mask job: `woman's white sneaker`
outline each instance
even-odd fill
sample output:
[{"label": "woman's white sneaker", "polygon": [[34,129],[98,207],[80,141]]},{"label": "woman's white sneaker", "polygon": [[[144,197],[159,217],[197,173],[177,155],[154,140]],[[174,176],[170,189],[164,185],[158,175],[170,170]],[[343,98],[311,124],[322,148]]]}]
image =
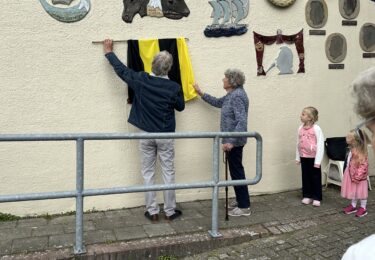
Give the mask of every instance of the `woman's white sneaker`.
[{"label": "woman's white sneaker", "polygon": [[[236,200],[232,200],[234,201],[229,202],[228,207],[228,209],[233,209],[239,206],[238,205],[238,204]],[[224,209],[226,206],[226,204],[224,204]]]},{"label": "woman's white sneaker", "polygon": [[240,216],[249,216],[251,215],[251,211],[250,208],[239,208],[237,207],[233,209],[234,210],[229,211],[228,215],[231,216],[235,217]]}]

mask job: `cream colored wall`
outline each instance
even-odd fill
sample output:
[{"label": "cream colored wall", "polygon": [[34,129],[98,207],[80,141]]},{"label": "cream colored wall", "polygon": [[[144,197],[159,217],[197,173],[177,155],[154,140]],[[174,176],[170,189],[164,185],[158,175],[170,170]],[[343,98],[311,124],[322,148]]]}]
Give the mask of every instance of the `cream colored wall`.
[{"label": "cream colored wall", "polygon": [[[189,38],[188,44],[196,79],[204,90],[216,96],[225,95],[222,86],[223,71],[230,67],[237,67],[245,72],[247,79],[245,87],[250,99],[249,131],[258,131],[263,137],[263,177],[260,183],[250,187],[252,195],[301,188],[300,169],[294,164],[296,131],[299,124],[299,115],[303,107],[310,105],[317,107],[320,113],[319,123],[326,137],[344,135],[357,122],[357,118],[352,112],[352,105],[348,85],[360,71],[375,65],[375,59],[363,59],[358,40],[360,27],[366,22],[375,22],[375,4],[370,1],[361,1],[361,11],[357,19],[358,26],[342,26],[337,1],[328,0],[329,16],[327,25],[323,29],[327,31],[327,36],[312,36],[308,35],[309,28],[305,21],[305,0],[299,0],[288,9],[278,9],[264,0],[250,0],[250,11],[246,21],[249,25],[249,32],[240,37],[220,38],[206,38],[203,34],[204,27],[210,23],[211,8],[207,1],[197,0],[185,0],[191,11],[190,16],[179,21],[136,16],[131,24],[124,23],[121,19],[123,5],[121,0],[93,1],[90,13],[80,22],[69,24],[56,21],[47,14],[38,1],[2,1],[0,38],[1,54],[0,78],[1,82],[0,109],[1,133],[73,133],[134,132],[135,128],[126,122],[131,107],[126,104],[127,90],[122,81],[116,76],[103,55],[102,46],[90,42],[109,37],[115,39],[165,38],[183,36]],[[75,190],[75,142],[32,142],[28,143],[0,143],[0,194],[8,194],[70,190]],[[142,184],[137,141],[87,141],[85,145],[85,188],[119,187]],[[304,28],[305,61],[306,73],[279,76],[275,68],[265,77],[256,77],[256,61],[252,31],[273,36],[279,28],[286,34],[294,34]],[[176,174],[178,183],[201,181],[210,179],[212,167],[211,140],[177,140],[176,145]],[[177,131],[218,131],[220,111],[197,99],[186,104],[185,112],[177,113]],[[23,215],[28,214],[57,213],[75,210],[75,199],[0,204],[0,212]],[[348,50],[344,70],[328,70],[328,60],[325,55],[325,38],[333,32],[341,32],[347,38]],[[85,210],[130,207],[143,205],[143,193],[123,195],[85,198]],[[185,201],[211,198],[211,190],[207,189],[177,191],[177,201]],[[255,176],[254,152],[256,144],[251,139],[246,147],[244,161],[248,178]],[[268,67],[276,56],[279,45],[265,46],[264,66]],[[115,51],[122,60],[126,59],[126,43],[115,44]],[[295,62],[294,72],[298,64],[295,50],[292,44]]]}]

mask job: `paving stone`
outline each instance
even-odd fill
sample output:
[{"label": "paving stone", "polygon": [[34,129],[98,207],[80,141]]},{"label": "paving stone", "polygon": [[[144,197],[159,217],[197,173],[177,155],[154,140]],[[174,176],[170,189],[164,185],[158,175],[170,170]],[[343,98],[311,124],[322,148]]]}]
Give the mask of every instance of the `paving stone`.
[{"label": "paving stone", "polygon": [[105,213],[103,212],[94,212],[92,213],[84,213],[83,219],[86,221],[90,220],[94,220],[98,219],[103,218],[105,217]]},{"label": "paving stone", "polygon": [[137,226],[133,227],[128,227],[118,228],[114,229],[115,237],[116,235],[117,240],[131,240],[135,239],[146,238],[147,236],[142,226]]},{"label": "paving stone", "polygon": [[284,233],[289,232],[290,232],[294,231],[293,227],[291,225],[287,224],[288,225],[284,225],[278,226],[278,229]]},{"label": "paving stone", "polygon": [[24,238],[31,237],[32,229],[32,227],[28,227],[24,226],[25,227],[14,228],[2,229],[0,233],[0,241],[12,240],[13,239],[20,238]]},{"label": "paving stone", "polygon": [[148,236],[151,237],[162,236],[176,234],[176,231],[168,224],[165,223],[161,224],[156,224],[144,225],[143,228]]},{"label": "paving stone", "polygon": [[96,229],[103,230],[109,229],[120,228],[126,226],[126,222],[124,218],[115,216],[117,217],[107,217],[98,219],[93,221],[94,224]]},{"label": "paving stone", "polygon": [[[71,215],[67,216],[61,216],[52,218],[49,222],[49,224],[53,225],[60,224],[68,224],[75,223],[75,219],[76,219],[75,215]],[[85,221],[85,218],[84,219]]]},{"label": "paving stone", "polygon": [[92,231],[84,232],[84,241],[86,244],[103,243],[110,243],[116,241],[116,238],[113,231],[111,231],[105,230],[107,231],[99,230],[95,230],[97,231]]},{"label": "paving stone", "polygon": [[18,219],[16,228],[25,227],[34,227],[43,226],[47,224],[48,223],[47,219],[41,218],[31,218],[29,219],[25,219],[19,220]]},{"label": "paving stone", "polygon": [[[65,224],[63,225],[64,233],[74,233],[76,229],[75,226],[75,221],[72,222],[68,224]],[[96,228],[93,222],[94,221],[84,221],[83,226],[84,231],[92,231],[96,230]]]},{"label": "paving stone", "polygon": [[0,241],[0,257],[1,255],[10,254],[12,250],[12,248],[11,250],[12,246],[12,240],[7,240],[3,241]]},{"label": "paving stone", "polygon": [[[125,226],[139,226],[149,224],[152,222],[144,216],[144,212],[137,211],[137,212],[133,214],[128,217],[124,218],[125,224]],[[163,219],[163,216],[161,215],[160,214],[159,219]]]},{"label": "paving stone", "polygon": [[104,214],[106,218],[122,218],[126,217],[124,218],[131,216],[132,214],[130,210],[108,210],[110,211],[105,211]]},{"label": "paving stone", "polygon": [[48,236],[45,236],[41,237],[35,237],[23,238],[15,239],[13,240],[12,253],[18,253],[30,251],[37,251],[44,250],[48,248]]},{"label": "paving stone", "polygon": [[75,245],[75,233],[71,233],[69,234],[65,234],[53,235],[49,236],[49,241],[48,241],[50,249],[51,248],[58,248],[71,247]]},{"label": "paving stone", "polygon": [[31,234],[33,237],[49,235],[61,234],[64,233],[62,225],[46,225],[48,226],[34,227],[32,229],[32,234]]},{"label": "paving stone", "polygon": [[203,227],[200,225],[199,220],[193,219],[189,220],[188,220],[176,222],[171,222],[170,225],[175,231],[178,234],[180,234],[192,232],[192,230],[196,230],[203,231]]},{"label": "paving stone", "polygon": [[0,233],[2,229],[15,228],[17,224],[17,221],[3,221],[5,222],[0,222]]},{"label": "paving stone", "polygon": [[273,234],[281,234],[282,232],[276,227],[268,227],[268,230]]}]

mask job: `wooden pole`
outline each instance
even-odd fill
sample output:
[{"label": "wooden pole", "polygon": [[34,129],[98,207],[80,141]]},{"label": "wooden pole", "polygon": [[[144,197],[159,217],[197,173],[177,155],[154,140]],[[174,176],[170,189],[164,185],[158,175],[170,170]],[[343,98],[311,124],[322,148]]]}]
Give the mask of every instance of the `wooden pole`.
[{"label": "wooden pole", "polygon": [[[128,40],[112,40],[113,43],[124,43],[128,42]],[[104,40],[100,41],[92,41],[92,44],[103,44],[104,42]],[[188,41],[189,39],[190,38],[186,38],[184,39]]]}]

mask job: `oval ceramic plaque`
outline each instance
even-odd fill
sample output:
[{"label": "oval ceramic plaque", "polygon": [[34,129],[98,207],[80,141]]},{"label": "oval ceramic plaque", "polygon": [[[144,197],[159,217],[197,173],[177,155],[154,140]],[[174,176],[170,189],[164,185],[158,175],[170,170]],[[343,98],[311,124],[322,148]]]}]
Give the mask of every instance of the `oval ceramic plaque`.
[{"label": "oval ceramic plaque", "polygon": [[328,17],[328,9],[326,4],[324,0],[309,0],[306,5],[305,10],[306,21],[310,27],[315,28],[321,28],[326,24]]},{"label": "oval ceramic plaque", "polygon": [[342,34],[338,33],[334,33],[330,35],[329,35],[326,41],[325,46],[326,55],[329,60],[333,63],[339,63],[343,61],[345,59],[347,51],[347,45],[345,37]]},{"label": "oval ceramic plaque", "polygon": [[293,4],[294,4],[296,0],[269,0],[269,2],[270,2],[276,6],[281,7],[288,7]]},{"label": "oval ceramic plaque", "polygon": [[[50,16],[59,21],[69,23],[76,22],[81,20],[87,15],[90,10],[91,6],[91,4],[90,0],[80,0],[76,5],[71,7],[65,8],[56,7],[52,5],[46,0],[39,0],[41,4],[45,10]],[[69,4],[69,1],[56,1],[59,3],[65,4]]]},{"label": "oval ceramic plaque", "polygon": [[339,0],[339,10],[342,17],[346,19],[354,19],[358,16],[360,9],[360,0]]},{"label": "oval ceramic plaque", "polygon": [[373,23],[365,23],[361,28],[360,33],[360,37],[359,42],[360,40],[360,45],[363,51],[367,52],[371,52],[375,51],[375,24]]}]

